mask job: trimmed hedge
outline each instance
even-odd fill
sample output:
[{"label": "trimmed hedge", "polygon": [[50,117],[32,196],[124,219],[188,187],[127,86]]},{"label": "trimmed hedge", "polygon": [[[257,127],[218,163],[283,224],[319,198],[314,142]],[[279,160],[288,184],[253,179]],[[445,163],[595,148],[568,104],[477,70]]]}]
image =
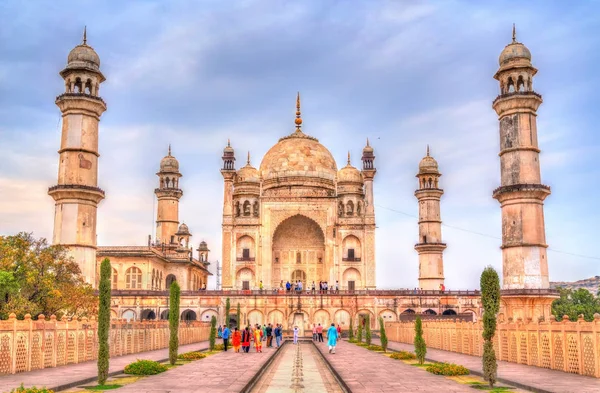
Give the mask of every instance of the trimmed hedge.
[{"label": "trimmed hedge", "polygon": [[455,364],[449,363],[434,363],[426,367],[426,371],[438,375],[450,376],[465,375],[469,375],[469,370],[463,366]]},{"label": "trimmed hedge", "polygon": [[23,384],[21,384],[21,386],[17,388],[11,390],[10,393],[55,393],[53,392],[55,391],[44,388],[36,388],[35,386],[30,388],[25,388]]},{"label": "trimmed hedge", "polygon": [[197,352],[189,352],[181,354],[178,355],[178,359],[185,360],[197,360],[205,358],[207,355],[203,353]]},{"label": "trimmed hedge", "polygon": [[399,351],[401,352],[396,352],[390,355],[390,358],[400,360],[407,360],[416,359],[416,355],[414,353],[405,351]]},{"label": "trimmed hedge", "polygon": [[168,367],[155,361],[147,360],[139,360],[126,366],[124,370],[125,374],[138,375],[153,375],[161,373],[167,371]]},{"label": "trimmed hedge", "polygon": [[385,351],[383,347],[379,345],[372,344],[365,347],[369,350],[374,351],[379,351],[383,352]]}]

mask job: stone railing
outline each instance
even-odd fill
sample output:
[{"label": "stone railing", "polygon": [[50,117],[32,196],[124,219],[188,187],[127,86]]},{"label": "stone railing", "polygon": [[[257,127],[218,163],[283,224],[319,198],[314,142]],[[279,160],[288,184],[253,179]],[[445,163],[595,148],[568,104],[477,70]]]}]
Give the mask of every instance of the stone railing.
[{"label": "stone railing", "polygon": [[[71,321],[59,320],[53,315],[48,320],[41,314],[36,321],[27,314],[24,320],[17,320],[12,313],[8,320],[0,321],[0,375],[17,373],[84,362],[97,359],[98,348],[97,323],[93,317],[89,322],[86,318]],[[110,357],[161,349],[169,346],[169,330],[168,321],[148,321],[127,323],[119,320],[112,320],[109,337]],[[210,324],[206,322],[189,322],[181,321],[179,331],[179,344],[183,345],[208,340],[210,331]]]},{"label": "stone railing", "polygon": [[[497,359],[500,360],[562,371],[600,378],[600,315],[596,314],[594,322],[585,322],[581,316],[577,322],[570,322],[566,316],[562,322],[532,322],[512,321],[498,323],[494,342],[494,347]],[[483,356],[482,322],[432,321],[423,321],[424,338],[428,347],[476,356]],[[413,344],[414,340],[414,322],[386,322],[386,332],[390,341]]]}]

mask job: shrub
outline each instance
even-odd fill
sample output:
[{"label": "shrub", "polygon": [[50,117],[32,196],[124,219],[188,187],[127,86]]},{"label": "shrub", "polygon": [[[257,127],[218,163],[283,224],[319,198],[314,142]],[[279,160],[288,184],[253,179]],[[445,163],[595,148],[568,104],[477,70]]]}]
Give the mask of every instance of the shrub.
[{"label": "shrub", "polygon": [[449,363],[435,363],[430,365],[426,369],[426,371],[438,375],[450,376],[465,375],[469,375],[469,370],[463,366],[455,364]]},{"label": "shrub", "polygon": [[104,385],[108,377],[109,365],[109,337],[111,310],[111,279],[112,269],[109,258],[106,258],[101,262],[99,289],[99,302],[98,325],[98,356],[97,360],[98,380],[98,385]]},{"label": "shrub", "polygon": [[177,282],[173,281],[170,287],[169,316],[169,328],[170,332],[169,349],[169,361],[171,365],[175,364],[177,360],[179,341],[178,336],[180,308],[180,288]]},{"label": "shrub", "polygon": [[240,331],[242,326],[241,321],[241,309],[239,301],[237,304],[236,322],[236,326]]},{"label": "shrub", "polygon": [[216,325],[216,321],[217,323],[216,317],[213,315],[211,318],[211,328],[209,338],[209,348],[211,351],[215,349],[215,340],[217,332]]},{"label": "shrub", "polygon": [[138,375],[153,375],[161,373],[167,370],[167,366],[166,366],[155,361],[147,360],[139,360],[126,366],[124,370],[125,374]]},{"label": "shrub", "polygon": [[223,351],[224,349],[224,344],[217,344],[214,346],[214,350],[217,351]]},{"label": "shrub", "polygon": [[385,329],[385,324],[382,317],[379,317],[380,333],[380,341],[384,352],[387,352],[387,347],[388,341]]},{"label": "shrub", "polygon": [[366,347],[368,350],[375,351],[384,351],[384,348],[382,346],[378,345],[371,344]]},{"label": "shrub", "polygon": [[205,358],[207,355],[203,353],[199,352],[189,352],[181,354],[178,355],[178,359],[183,360],[197,360]]},{"label": "shrub", "polygon": [[496,316],[499,311],[500,303],[500,287],[498,273],[491,267],[487,267],[483,272],[480,279],[481,299],[484,311],[483,316],[483,335],[484,343],[482,360],[483,364],[483,374],[484,380],[487,380],[491,389],[497,380],[497,362],[492,340],[496,330]]},{"label": "shrub", "polygon": [[354,335],[353,325],[353,321],[351,317],[350,321],[348,334],[349,342],[351,342],[356,341]]},{"label": "shrub", "polygon": [[53,392],[55,391],[44,388],[37,388],[34,386],[35,387],[25,388],[22,383],[21,386],[17,388],[11,390],[10,393],[55,393]]},{"label": "shrub", "polygon": [[416,355],[414,353],[405,351],[399,351],[401,352],[396,352],[390,355],[390,358],[400,360],[407,360],[416,359]]},{"label": "shrub", "polygon": [[357,335],[357,340],[359,343],[362,342],[363,335],[362,318],[359,317],[359,323]]},{"label": "shrub", "polygon": [[356,345],[363,347],[365,347],[365,348],[369,346],[369,344],[361,342],[357,342]]},{"label": "shrub", "polygon": [[226,326],[229,327],[230,323],[230,307],[231,309],[230,298],[228,297],[226,298],[225,317],[225,325],[223,328]]},{"label": "shrub", "polygon": [[420,316],[417,316],[415,323],[415,336],[414,340],[415,352],[416,357],[420,365],[424,364],[425,357],[427,350],[425,341],[423,337],[422,322]]},{"label": "shrub", "polygon": [[371,336],[370,319],[370,315],[367,315],[365,319],[366,329],[365,338],[365,342],[369,345],[371,345],[372,335]]}]

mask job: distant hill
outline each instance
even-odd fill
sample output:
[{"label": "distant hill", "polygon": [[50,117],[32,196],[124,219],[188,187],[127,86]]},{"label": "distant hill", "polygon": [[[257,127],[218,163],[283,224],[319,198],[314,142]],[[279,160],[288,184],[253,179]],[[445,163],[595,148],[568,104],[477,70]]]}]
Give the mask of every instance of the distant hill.
[{"label": "distant hill", "polygon": [[577,289],[581,288],[586,289],[594,294],[596,294],[600,288],[600,276],[595,276],[590,278],[576,281],[572,282],[550,282],[550,288],[556,289],[560,287],[564,288]]}]

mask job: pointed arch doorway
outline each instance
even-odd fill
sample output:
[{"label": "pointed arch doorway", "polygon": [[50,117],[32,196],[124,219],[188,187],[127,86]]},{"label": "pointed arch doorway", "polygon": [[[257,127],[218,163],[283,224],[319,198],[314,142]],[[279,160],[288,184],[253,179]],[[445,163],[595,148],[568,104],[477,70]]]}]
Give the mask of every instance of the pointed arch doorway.
[{"label": "pointed arch doorway", "polygon": [[307,289],[306,275],[305,271],[301,270],[302,269],[298,269],[294,271],[293,270],[291,277],[291,282],[294,286],[297,281],[301,281],[303,285],[303,289]]}]

